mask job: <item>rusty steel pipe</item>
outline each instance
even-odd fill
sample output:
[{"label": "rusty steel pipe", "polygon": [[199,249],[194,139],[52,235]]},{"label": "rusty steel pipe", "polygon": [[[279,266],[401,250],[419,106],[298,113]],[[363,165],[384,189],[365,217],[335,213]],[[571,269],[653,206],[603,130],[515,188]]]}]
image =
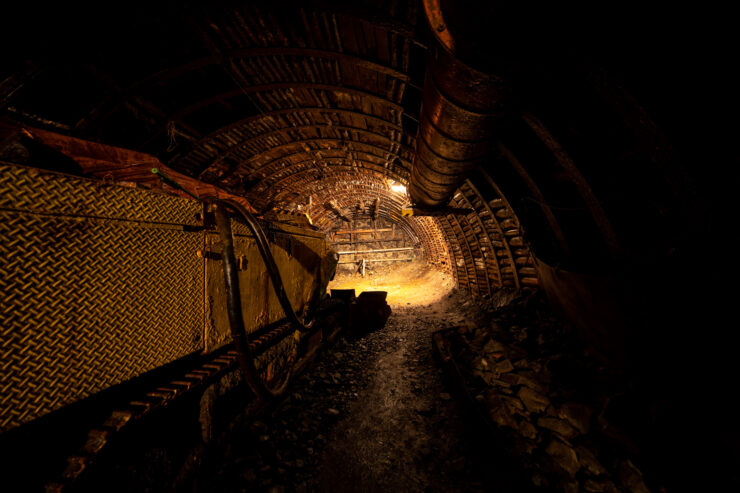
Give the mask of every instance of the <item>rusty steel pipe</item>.
[{"label": "rusty steel pipe", "polygon": [[459,25],[455,31],[445,24],[440,0],[424,0],[424,6],[428,22],[435,35],[424,84],[416,151],[409,182],[409,193],[412,201],[417,208],[430,210],[445,206],[465,178],[467,173],[479,165],[491,146],[491,140],[503,116],[504,85],[501,79],[487,70],[478,70],[466,62],[476,57],[466,53],[459,53],[462,45],[456,43],[454,33],[465,29]]}]

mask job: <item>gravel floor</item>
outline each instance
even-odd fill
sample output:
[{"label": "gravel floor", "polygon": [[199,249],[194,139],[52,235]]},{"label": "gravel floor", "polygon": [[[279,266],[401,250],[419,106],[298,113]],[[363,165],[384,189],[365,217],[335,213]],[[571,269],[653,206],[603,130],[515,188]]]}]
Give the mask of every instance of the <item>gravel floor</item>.
[{"label": "gravel floor", "polygon": [[208,452],[197,490],[213,492],[246,491],[330,491],[334,492],[417,491],[501,491],[495,484],[496,475],[485,445],[478,441],[445,386],[432,354],[431,335],[435,330],[466,321],[460,307],[467,303],[462,295],[453,293],[428,306],[396,306],[385,327],[363,336],[346,334],[313,365],[311,369],[293,384],[290,395],[270,417],[258,422],[235,424],[232,433]]}]

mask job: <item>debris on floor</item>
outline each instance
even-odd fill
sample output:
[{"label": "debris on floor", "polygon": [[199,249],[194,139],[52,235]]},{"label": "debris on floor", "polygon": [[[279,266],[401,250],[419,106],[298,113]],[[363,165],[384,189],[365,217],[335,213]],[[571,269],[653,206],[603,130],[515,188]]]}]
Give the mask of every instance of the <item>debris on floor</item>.
[{"label": "debris on floor", "polygon": [[476,324],[443,331],[435,336],[441,351],[447,353],[457,367],[462,378],[460,383],[472,398],[473,403],[524,468],[533,486],[549,490],[568,492],[620,492],[641,493],[650,491],[634,459],[634,447],[607,417],[610,406],[610,396],[628,391],[623,376],[611,373],[551,314],[541,293],[502,293],[497,300],[490,300],[476,316]]},{"label": "debris on floor", "polygon": [[347,332],[303,375],[294,382],[288,398],[270,415],[255,423],[246,419],[236,420],[228,431],[208,447],[193,491],[211,492],[274,491],[387,492],[507,491],[498,483],[497,466],[488,453],[490,444],[480,442],[469,422],[449,394],[433,358],[431,336],[435,331],[463,321],[464,315],[456,308],[467,298],[462,292],[449,293],[449,283],[440,283],[432,272],[429,288],[440,297],[433,303],[420,306],[395,304],[385,326],[370,332]]}]

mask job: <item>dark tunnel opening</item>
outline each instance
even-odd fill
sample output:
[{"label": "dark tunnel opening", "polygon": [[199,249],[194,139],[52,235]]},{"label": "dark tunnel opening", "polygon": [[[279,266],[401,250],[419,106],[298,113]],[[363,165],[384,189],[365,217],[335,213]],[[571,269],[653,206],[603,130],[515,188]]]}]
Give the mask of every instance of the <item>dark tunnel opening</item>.
[{"label": "dark tunnel opening", "polygon": [[[467,491],[730,491],[740,487],[740,435],[732,401],[736,378],[732,322],[737,263],[734,259],[734,127],[733,34],[726,9],[650,3],[529,5],[506,1],[458,3],[445,0],[217,2],[189,0],[83,7],[15,5],[3,13],[0,57],[0,446],[3,490],[16,491]],[[249,378],[286,390],[279,400],[260,394]],[[228,273],[241,292],[231,310]],[[238,207],[257,217],[257,231],[239,215]],[[229,313],[243,318],[240,331]]]}]

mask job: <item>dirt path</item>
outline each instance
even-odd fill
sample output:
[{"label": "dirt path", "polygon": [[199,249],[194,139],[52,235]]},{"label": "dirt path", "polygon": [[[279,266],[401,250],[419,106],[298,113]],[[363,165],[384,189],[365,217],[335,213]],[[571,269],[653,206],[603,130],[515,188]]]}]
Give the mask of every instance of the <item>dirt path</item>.
[{"label": "dirt path", "polygon": [[372,492],[393,491],[486,491],[485,466],[472,457],[481,451],[473,450],[467,439],[464,423],[456,404],[451,400],[433,360],[430,335],[436,329],[461,321],[459,315],[446,309],[453,305],[446,300],[436,307],[397,308],[385,327],[376,334],[382,348],[372,365],[368,366],[369,383],[350,408],[347,416],[337,424],[321,457],[316,487],[321,491]]},{"label": "dirt path", "polygon": [[[367,492],[406,491],[412,492],[493,491],[491,464],[485,445],[476,444],[456,403],[450,398],[432,354],[431,333],[441,328],[466,322],[459,306],[467,300],[462,294],[446,295],[450,287],[433,274],[418,273],[412,280],[417,290],[425,286],[436,301],[430,305],[402,304],[398,297],[394,297],[393,312],[385,327],[360,337],[348,334],[324,354],[309,371],[294,383],[290,396],[268,420],[256,423],[235,423],[227,438],[211,450],[204,472],[211,471],[199,480],[197,491],[286,491]],[[398,276],[411,279],[408,272],[397,272]]]}]

